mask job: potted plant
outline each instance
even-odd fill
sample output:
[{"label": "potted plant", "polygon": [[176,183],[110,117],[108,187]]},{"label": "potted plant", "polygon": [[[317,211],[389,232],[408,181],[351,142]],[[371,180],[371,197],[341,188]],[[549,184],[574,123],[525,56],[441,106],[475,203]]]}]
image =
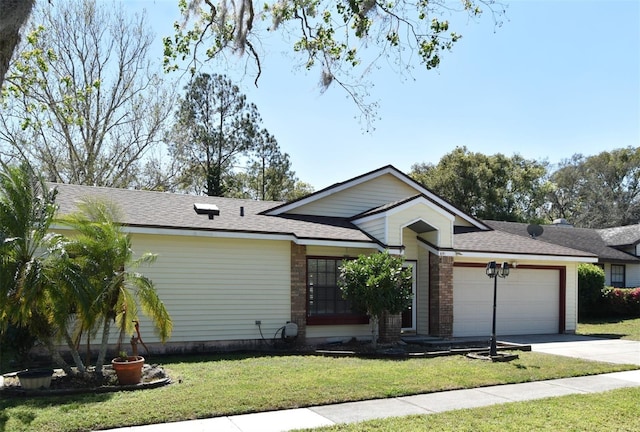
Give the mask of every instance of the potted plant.
[{"label": "potted plant", "polygon": [[120,385],[133,385],[137,384],[141,381],[142,373],[142,369],[145,361],[144,357],[135,355],[133,356],[128,356],[126,352],[121,351],[119,356],[113,359],[111,363],[114,370],[115,371]]},{"label": "potted plant", "polygon": [[49,368],[40,368],[38,369],[28,369],[17,373],[20,384],[23,389],[28,390],[45,389],[50,387],[53,373],[53,369]]}]

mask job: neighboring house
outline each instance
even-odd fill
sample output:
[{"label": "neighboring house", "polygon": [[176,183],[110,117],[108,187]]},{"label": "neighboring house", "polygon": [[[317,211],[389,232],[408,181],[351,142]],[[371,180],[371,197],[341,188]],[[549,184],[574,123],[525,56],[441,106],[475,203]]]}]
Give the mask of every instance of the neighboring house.
[{"label": "neighboring house", "polygon": [[[576,228],[561,219],[552,224],[542,226],[543,232],[537,239],[541,241],[564,246],[592,253],[598,257],[598,264],[605,270],[605,285],[617,287],[640,287],[640,224],[603,229]],[[528,237],[527,224],[508,222],[483,221],[494,229]]]},{"label": "neighboring house", "polygon": [[[252,346],[275,336],[286,322],[297,323],[299,343],[311,343],[340,338],[371,338],[367,317],[352,312],[340,295],[337,283],[341,261],[384,250],[403,255],[414,273],[414,305],[402,315],[405,332],[444,337],[491,336],[493,282],[484,274],[487,261],[510,262],[514,268],[508,278],[498,280],[497,334],[574,333],[577,320],[577,267],[580,262],[597,262],[597,255],[501,231],[468,215],[389,165],[287,203],[244,200],[59,184],[57,199],[62,213],[74,212],[76,203],[85,197],[108,199],[118,204],[124,215],[121,222],[131,234],[135,252],[157,252],[158,261],[143,272],[152,278],[174,321],[173,337],[164,349],[168,351],[205,349],[226,346]],[[152,326],[142,323],[144,341],[157,343],[149,333]]]}]

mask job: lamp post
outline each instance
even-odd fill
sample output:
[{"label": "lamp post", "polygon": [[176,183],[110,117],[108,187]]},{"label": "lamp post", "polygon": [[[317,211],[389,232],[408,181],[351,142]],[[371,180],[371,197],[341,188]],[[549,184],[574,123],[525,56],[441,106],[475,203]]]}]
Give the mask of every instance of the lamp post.
[{"label": "lamp post", "polygon": [[497,294],[497,277],[506,278],[509,274],[509,264],[505,261],[498,267],[495,261],[488,262],[485,270],[488,277],[494,279],[493,304],[492,336],[491,339],[489,356],[497,356],[496,326],[496,316]]}]

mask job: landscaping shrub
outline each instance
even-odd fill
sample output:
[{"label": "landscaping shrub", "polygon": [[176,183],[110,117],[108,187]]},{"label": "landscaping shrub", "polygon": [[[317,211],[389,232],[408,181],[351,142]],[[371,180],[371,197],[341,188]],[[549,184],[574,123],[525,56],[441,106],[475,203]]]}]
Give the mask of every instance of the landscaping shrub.
[{"label": "landscaping shrub", "polygon": [[605,279],[605,274],[602,268],[593,264],[579,264],[578,269],[578,304],[579,318],[590,318],[602,316],[603,296],[603,291]]},{"label": "landscaping shrub", "polygon": [[35,345],[36,339],[26,327],[19,327],[10,323],[4,333],[0,333],[0,350],[5,356],[8,355],[12,363],[21,368],[26,367],[29,361],[29,354],[34,345]]},{"label": "landscaping shrub", "polygon": [[640,288],[623,288],[605,287],[602,291],[602,301],[603,305],[602,309],[602,313],[612,317],[640,317]]}]

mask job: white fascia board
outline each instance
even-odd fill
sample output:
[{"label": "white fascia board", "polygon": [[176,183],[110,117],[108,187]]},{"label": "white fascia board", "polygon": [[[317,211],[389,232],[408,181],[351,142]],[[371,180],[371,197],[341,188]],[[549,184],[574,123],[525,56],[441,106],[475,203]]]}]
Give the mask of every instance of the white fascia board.
[{"label": "white fascia board", "polygon": [[349,241],[331,240],[309,239],[297,239],[293,241],[298,245],[315,246],[344,247],[351,248],[376,249],[381,249],[381,247],[378,243],[372,242],[361,242]]},{"label": "white fascia board", "polygon": [[598,263],[598,257],[576,256],[566,256],[544,255],[535,255],[531,254],[503,253],[498,252],[494,253],[486,252],[469,252],[455,251],[455,257],[481,258],[493,260],[498,259],[512,260],[523,259],[538,261],[550,261],[569,262],[592,263]]},{"label": "white fascia board", "polygon": [[[291,241],[300,245],[328,246],[358,248],[379,249],[382,247],[375,242],[365,242],[334,240],[330,240],[298,238],[292,234],[277,234],[246,232],[222,231],[217,231],[186,229],[180,229],[149,227],[138,227],[124,226],[122,231],[132,234],[159,235],[197,237],[214,238],[232,238],[243,239],[266,240]],[[61,225],[51,227],[55,229],[69,230],[69,228]]]},{"label": "white fascia board", "polygon": [[417,204],[423,204],[429,207],[434,210],[441,215],[447,218],[449,221],[454,222],[455,220],[455,215],[445,210],[439,206],[435,206],[427,199],[421,196],[415,199],[404,203],[385,212],[390,215],[403,211],[416,205]]},{"label": "white fascia board", "polygon": [[418,241],[417,243],[419,248],[420,247],[421,247],[428,251],[437,256],[455,256],[459,254],[456,251],[448,249],[444,250],[439,249],[432,246],[426,243]]},{"label": "white fascia board", "polygon": [[[248,232],[218,231],[190,229],[180,229],[172,228],[152,227],[122,226],[123,232],[131,234],[159,235],[176,236],[200,237],[215,238],[231,238],[265,240],[274,240],[297,241],[296,237],[291,234],[277,234]],[[57,224],[52,226],[51,229],[56,230],[60,230],[73,231],[67,226]]]}]

